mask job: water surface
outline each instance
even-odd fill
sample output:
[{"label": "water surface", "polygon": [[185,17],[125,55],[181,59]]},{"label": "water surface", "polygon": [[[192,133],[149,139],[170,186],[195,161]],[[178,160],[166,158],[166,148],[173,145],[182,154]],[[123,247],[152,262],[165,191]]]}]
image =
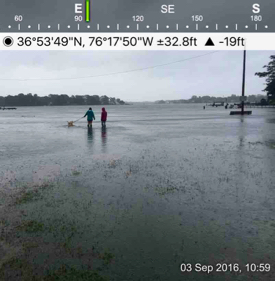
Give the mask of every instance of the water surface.
[{"label": "water surface", "polygon": [[[85,114],[87,106],[53,107],[21,107],[14,111],[0,111],[0,184],[3,190],[10,190],[20,183],[32,183],[41,184],[46,181],[60,182],[60,187],[44,194],[46,199],[17,207],[28,211],[29,218],[46,222],[64,219],[68,224],[73,223],[81,230],[72,240],[72,244],[79,245],[85,249],[96,247],[103,249],[107,248],[115,255],[114,262],[106,272],[111,280],[272,280],[274,273],[247,273],[244,266],[248,263],[271,263],[275,258],[274,174],[275,166],[275,109],[254,109],[251,116],[232,116],[222,107],[217,108],[207,107],[203,111],[203,105],[168,105],[141,104],[128,106],[106,106],[108,117],[106,130],[101,128],[100,119],[101,106],[93,106],[96,118],[92,129],[88,130],[85,119],[76,122],[74,127],[67,128],[67,121],[76,120]],[[209,274],[200,272],[180,273],[180,266],[182,262],[194,264],[239,263],[243,270],[240,274],[230,272]],[[50,256],[51,263],[59,263],[60,259]],[[54,238],[46,235],[43,239],[53,242]],[[61,202],[50,208],[48,203]]]}]

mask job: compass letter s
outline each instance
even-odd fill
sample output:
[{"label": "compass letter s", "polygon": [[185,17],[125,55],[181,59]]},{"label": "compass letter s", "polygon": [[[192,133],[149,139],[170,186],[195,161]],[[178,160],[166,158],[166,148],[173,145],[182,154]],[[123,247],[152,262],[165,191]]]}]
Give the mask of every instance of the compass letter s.
[{"label": "compass letter s", "polygon": [[252,12],[256,14],[260,13],[260,4],[255,3],[255,4],[252,5],[252,9],[253,7]]}]

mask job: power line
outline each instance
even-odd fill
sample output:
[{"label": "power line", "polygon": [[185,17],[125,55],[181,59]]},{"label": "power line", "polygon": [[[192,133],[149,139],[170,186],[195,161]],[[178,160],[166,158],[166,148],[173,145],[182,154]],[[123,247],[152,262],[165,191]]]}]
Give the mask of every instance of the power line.
[{"label": "power line", "polygon": [[172,62],[153,66],[125,71],[109,73],[97,75],[86,76],[82,77],[62,78],[39,78],[19,79],[10,79],[0,78],[0,81],[53,81],[72,80],[85,79],[92,78],[108,76],[120,74],[124,74],[134,72],[146,70],[169,65],[178,63],[189,60],[194,59],[212,54],[217,52],[219,51],[214,51],[209,53],[208,53],[192,57],[185,59]]}]

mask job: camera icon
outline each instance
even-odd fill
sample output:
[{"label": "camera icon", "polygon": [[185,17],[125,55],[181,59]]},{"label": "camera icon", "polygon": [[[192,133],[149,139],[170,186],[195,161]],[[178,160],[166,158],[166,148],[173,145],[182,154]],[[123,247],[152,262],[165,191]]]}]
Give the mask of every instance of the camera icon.
[{"label": "camera icon", "polygon": [[8,36],[4,38],[3,41],[4,46],[9,47],[11,47],[13,45],[14,41],[12,37]]}]

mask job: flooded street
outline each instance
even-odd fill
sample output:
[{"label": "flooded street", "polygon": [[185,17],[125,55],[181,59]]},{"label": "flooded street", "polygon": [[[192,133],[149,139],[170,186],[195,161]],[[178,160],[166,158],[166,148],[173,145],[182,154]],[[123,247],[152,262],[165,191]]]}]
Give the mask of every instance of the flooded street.
[{"label": "flooded street", "polygon": [[[76,122],[74,127],[68,127],[66,122],[78,119],[88,110],[87,106],[39,107],[21,107],[13,111],[0,111],[0,227],[1,231],[0,250],[0,277],[4,280],[29,280],[30,275],[40,280],[44,277],[54,281],[54,274],[67,276],[67,270],[57,271],[63,267],[86,272],[91,280],[131,281],[146,280],[235,280],[275,280],[275,274],[275,124],[275,108],[253,108],[251,116],[229,116],[230,109],[207,107],[204,111],[202,104],[176,105],[136,104],[129,106],[106,106],[108,117],[106,130],[101,128],[100,119],[101,106],[93,106],[96,119],[92,129],[87,129],[85,118]],[[270,264],[272,268],[264,273],[245,265],[252,264]],[[197,263],[214,266],[214,272],[200,272],[194,268]],[[183,263],[192,265],[192,270],[181,272],[180,267]],[[218,263],[227,264],[227,269],[217,273]],[[240,268],[232,270],[229,264],[238,264]],[[80,278],[70,280],[89,280]]]}]

